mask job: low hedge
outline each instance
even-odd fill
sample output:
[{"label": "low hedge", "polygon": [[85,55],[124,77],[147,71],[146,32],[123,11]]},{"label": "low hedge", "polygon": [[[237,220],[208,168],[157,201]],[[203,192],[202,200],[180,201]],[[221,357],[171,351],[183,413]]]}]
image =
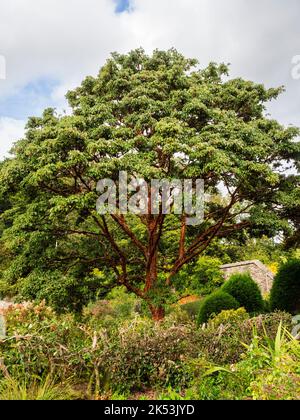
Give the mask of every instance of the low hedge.
[{"label": "low hedge", "polygon": [[223,291],[217,291],[206,298],[203,302],[200,309],[198,317],[198,323],[199,325],[207,322],[213,316],[218,314],[224,310],[237,309],[241,306],[239,303],[234,297],[227,293]]},{"label": "low hedge", "polygon": [[249,274],[235,274],[223,285],[222,290],[235,298],[239,302],[240,306],[245,308],[247,312],[252,313],[261,313],[264,309],[264,303],[261,292],[258,285],[252,278]]}]

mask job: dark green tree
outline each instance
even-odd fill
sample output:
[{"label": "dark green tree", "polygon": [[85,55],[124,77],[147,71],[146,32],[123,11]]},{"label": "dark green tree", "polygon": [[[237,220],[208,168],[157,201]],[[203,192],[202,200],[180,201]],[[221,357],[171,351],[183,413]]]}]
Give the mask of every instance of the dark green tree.
[{"label": "dark green tree", "polygon": [[[113,54],[96,77],[89,77],[76,89],[67,95],[73,114],[60,116],[50,109],[46,110],[41,118],[32,118],[28,121],[26,136],[14,146],[14,157],[6,162],[0,170],[1,195],[9,195],[11,207],[1,215],[8,227],[3,232],[2,239],[12,255],[10,267],[5,273],[6,282],[18,288],[35,271],[61,271],[64,277],[69,276],[79,282],[92,275],[95,269],[99,270],[98,282],[101,293],[116,284],[122,285],[146,301],[155,319],[164,317],[164,308],[172,289],[172,279],[182,268],[207,250],[215,239],[229,238],[247,229],[257,236],[264,235],[271,236],[290,230],[289,219],[282,217],[283,200],[296,188],[296,177],[287,177],[279,171],[285,161],[293,164],[299,154],[299,144],[294,140],[299,131],[295,128],[286,128],[265,116],[265,103],[277,97],[283,89],[267,89],[262,85],[239,79],[227,80],[228,68],[224,65],[210,64],[206,69],[198,69],[196,60],[187,59],[176,51],[156,51],[149,57],[141,48],[126,55]],[[102,216],[96,212],[97,188],[98,180],[107,178],[118,181],[120,170],[144,179],[149,184],[152,179],[204,179],[206,193],[218,198],[220,191],[226,191],[226,198],[212,200],[206,204],[204,222],[199,226],[187,226],[186,215],[164,215],[161,209],[157,215],[126,215],[119,211],[115,214]]]},{"label": "dark green tree", "polygon": [[300,260],[294,259],[296,260],[291,260],[281,266],[275,278],[273,286],[271,292],[270,300],[271,310],[280,310],[288,312],[296,315],[300,313]]},{"label": "dark green tree", "polygon": [[198,324],[202,324],[207,322],[214,316],[220,313],[225,310],[237,310],[240,306],[239,302],[232,296],[224,291],[220,290],[213,293],[206,298],[203,302],[200,309],[198,317]]},{"label": "dark green tree", "polygon": [[264,308],[264,303],[261,292],[258,286],[249,274],[234,274],[222,287],[222,291],[226,292],[235,298],[239,302],[240,306],[245,308],[249,313],[261,312]]}]

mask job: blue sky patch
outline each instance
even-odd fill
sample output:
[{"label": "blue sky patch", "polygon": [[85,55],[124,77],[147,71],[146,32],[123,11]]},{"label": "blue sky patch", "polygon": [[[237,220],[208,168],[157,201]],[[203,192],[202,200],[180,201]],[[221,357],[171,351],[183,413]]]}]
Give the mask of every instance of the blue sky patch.
[{"label": "blue sky patch", "polygon": [[122,13],[126,11],[129,11],[130,7],[130,0],[114,0],[116,4],[116,10],[115,8],[116,13]]},{"label": "blue sky patch", "polygon": [[28,84],[25,87],[15,94],[0,100],[0,117],[6,117],[18,119],[26,119],[30,116],[39,116],[45,108],[51,107],[55,107],[55,101],[51,97],[52,92],[59,84],[59,82],[51,79],[43,79]]}]

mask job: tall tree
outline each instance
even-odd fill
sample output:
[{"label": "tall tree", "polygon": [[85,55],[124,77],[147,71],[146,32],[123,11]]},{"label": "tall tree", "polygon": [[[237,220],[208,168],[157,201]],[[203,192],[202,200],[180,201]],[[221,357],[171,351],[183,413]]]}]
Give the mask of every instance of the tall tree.
[{"label": "tall tree", "polygon": [[[184,266],[203,253],[218,238],[229,238],[244,230],[249,230],[252,234],[273,236],[291,229],[291,224],[283,212],[284,200],[297,188],[297,176],[286,177],[281,171],[284,161],[292,165],[299,155],[299,144],[294,140],[299,131],[295,128],[286,128],[265,116],[265,103],[277,97],[283,89],[267,89],[262,85],[239,79],[228,80],[228,66],[211,64],[206,69],[198,69],[196,60],[187,59],[176,51],[155,51],[150,57],[141,48],[126,55],[113,54],[96,77],[87,77],[82,85],[67,95],[73,115],[57,116],[54,110],[46,110],[41,118],[31,118],[28,123],[26,137],[17,143],[13,151],[14,157],[3,165],[0,173],[2,194],[9,194],[12,207],[1,216],[12,225],[4,230],[3,239],[14,256],[6,276],[10,283],[30,281],[36,270],[60,270],[64,276],[81,279],[95,267],[110,276],[113,284],[121,284],[147,302],[154,318],[158,320],[164,316],[164,305],[172,289],[172,279]],[[120,211],[110,215],[99,215],[96,210],[98,180],[109,178],[118,183],[120,170],[145,180],[149,186],[152,179],[204,179],[205,192],[214,196],[225,190],[225,199],[213,199],[206,203],[204,220],[200,226],[187,226],[186,215],[164,215],[161,208],[157,215],[142,215],[124,214]],[[99,286],[108,286],[105,274],[99,281]]]}]

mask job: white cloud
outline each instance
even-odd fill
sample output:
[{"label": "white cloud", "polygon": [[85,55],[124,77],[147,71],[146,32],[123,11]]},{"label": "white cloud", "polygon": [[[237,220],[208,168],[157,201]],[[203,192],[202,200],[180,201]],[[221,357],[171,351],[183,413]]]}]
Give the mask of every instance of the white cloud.
[{"label": "white cloud", "polygon": [[241,76],[275,86],[285,84],[288,92],[277,104],[270,108],[282,122],[300,125],[300,81],[293,80],[291,76],[291,58],[300,53],[300,27],[299,23],[300,11],[300,0],[290,0],[286,2],[279,0],[162,0],[133,0],[133,13],[114,14],[115,4],[113,0],[12,0],[0,0],[1,11],[0,20],[0,54],[6,56],[7,68],[7,81],[0,81],[0,91],[1,99],[11,96],[27,84],[38,79],[48,78],[58,81],[59,85],[54,88],[49,101],[54,99],[58,107],[64,107],[64,94],[70,88],[77,85],[87,75],[96,73],[111,51],[125,52],[142,45],[148,52],[153,49],[175,47],[190,57],[197,57],[203,66],[210,61],[232,62],[232,74]]},{"label": "white cloud", "polygon": [[231,63],[231,75],[241,77],[263,83],[270,87],[286,85],[286,94],[269,108],[273,115],[285,124],[291,123],[300,126],[300,113],[295,111],[300,109],[300,81],[292,79],[292,57],[300,53],[300,27],[299,23],[300,15],[300,5],[299,0],[291,0],[284,2],[277,0],[174,0],[133,0],[135,7],[135,13],[123,16],[122,19],[131,31],[135,40],[143,40],[146,47],[149,51],[156,47],[167,48],[174,46],[188,56],[199,58],[200,64],[205,65],[211,61]]},{"label": "white cloud", "polygon": [[20,139],[24,134],[25,122],[21,120],[17,120],[3,117],[4,118],[0,118],[0,160],[4,158],[9,156],[8,152],[12,147],[14,142]]},{"label": "white cloud", "polygon": [[19,88],[33,80],[46,77],[59,80],[63,83],[76,84],[87,74],[96,73],[99,67],[112,50],[124,50],[128,48],[126,28],[122,28],[120,16],[114,13],[115,4],[110,0],[38,0],[26,0],[26,3],[22,0],[0,0],[1,11],[0,22],[0,53],[6,57],[7,67],[7,81],[0,84],[1,96],[10,95]]}]

